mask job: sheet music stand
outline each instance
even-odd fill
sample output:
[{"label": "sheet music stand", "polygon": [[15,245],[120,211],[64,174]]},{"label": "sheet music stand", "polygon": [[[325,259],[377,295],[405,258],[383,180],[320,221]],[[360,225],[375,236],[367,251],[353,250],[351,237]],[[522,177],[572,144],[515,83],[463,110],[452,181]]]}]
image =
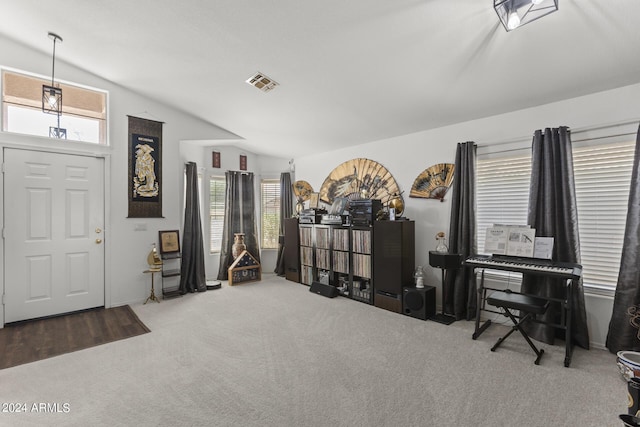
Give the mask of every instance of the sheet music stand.
[{"label": "sheet music stand", "polygon": [[430,266],[440,268],[442,275],[442,305],[441,303],[442,313],[438,313],[429,319],[448,326],[456,320],[454,317],[445,313],[445,270],[459,269],[461,267],[462,259],[462,254],[456,254],[433,251],[429,251],[429,262]]}]

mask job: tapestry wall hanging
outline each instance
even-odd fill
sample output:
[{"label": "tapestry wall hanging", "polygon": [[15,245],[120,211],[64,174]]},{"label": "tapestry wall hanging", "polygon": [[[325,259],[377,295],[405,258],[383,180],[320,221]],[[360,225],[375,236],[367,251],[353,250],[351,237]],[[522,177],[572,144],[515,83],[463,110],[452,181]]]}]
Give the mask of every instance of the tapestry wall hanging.
[{"label": "tapestry wall hanging", "polygon": [[325,180],[320,190],[319,195],[320,200],[331,205],[335,198],[343,197],[349,200],[364,199],[380,199],[384,207],[391,199],[401,197],[401,192],[395,180],[389,171],[382,165],[372,160],[364,158],[356,158],[343,163],[336,167]]},{"label": "tapestry wall hanging", "polygon": [[446,193],[450,187],[454,176],[455,164],[435,164],[425,170],[415,179],[410,192],[410,197],[417,198],[426,198],[437,199],[442,202]]},{"label": "tapestry wall hanging", "polygon": [[128,218],[148,218],[153,217],[162,218],[162,129],[163,123],[155,121],[128,116],[128,136],[129,140],[128,155]]}]

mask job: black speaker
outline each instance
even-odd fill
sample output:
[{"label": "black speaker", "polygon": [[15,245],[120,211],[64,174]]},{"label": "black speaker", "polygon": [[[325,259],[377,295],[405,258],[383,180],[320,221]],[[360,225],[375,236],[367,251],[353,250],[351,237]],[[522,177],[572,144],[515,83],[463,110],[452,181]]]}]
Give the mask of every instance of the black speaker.
[{"label": "black speaker", "polygon": [[435,287],[431,286],[425,286],[424,288],[406,287],[403,290],[403,313],[409,316],[425,320],[435,315],[436,309],[436,294]]},{"label": "black speaker", "polygon": [[335,286],[329,285],[314,281],[310,287],[310,292],[316,293],[322,295],[326,297],[333,298],[338,296],[338,290]]}]

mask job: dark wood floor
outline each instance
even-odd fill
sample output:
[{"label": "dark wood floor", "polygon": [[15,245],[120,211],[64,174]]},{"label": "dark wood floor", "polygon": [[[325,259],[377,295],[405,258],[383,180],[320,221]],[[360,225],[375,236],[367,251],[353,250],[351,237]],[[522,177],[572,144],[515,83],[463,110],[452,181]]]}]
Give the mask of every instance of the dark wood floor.
[{"label": "dark wood floor", "polygon": [[108,309],[100,308],[61,316],[22,322],[6,325],[0,332],[0,369],[6,368],[47,358],[146,333],[150,330],[141,322],[129,306],[122,306]]}]

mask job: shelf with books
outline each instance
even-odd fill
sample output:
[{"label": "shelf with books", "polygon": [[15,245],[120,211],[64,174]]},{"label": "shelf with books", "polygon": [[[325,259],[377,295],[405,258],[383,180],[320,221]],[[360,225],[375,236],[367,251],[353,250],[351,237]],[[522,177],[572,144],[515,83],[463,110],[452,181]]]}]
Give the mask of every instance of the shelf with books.
[{"label": "shelf with books", "polygon": [[[401,298],[402,286],[412,285],[414,257],[414,221],[377,221],[371,226],[353,226],[314,224],[300,224],[301,282],[308,285],[315,281],[323,281],[338,288],[340,294],[355,300],[401,313]],[[381,292],[378,296],[378,286]]]},{"label": "shelf with books", "polygon": [[299,224],[299,240],[300,244],[299,248],[300,258],[300,281],[302,284],[309,285],[317,278],[317,274],[315,268],[314,246],[315,242],[314,235],[314,230],[313,226],[303,224]]}]

